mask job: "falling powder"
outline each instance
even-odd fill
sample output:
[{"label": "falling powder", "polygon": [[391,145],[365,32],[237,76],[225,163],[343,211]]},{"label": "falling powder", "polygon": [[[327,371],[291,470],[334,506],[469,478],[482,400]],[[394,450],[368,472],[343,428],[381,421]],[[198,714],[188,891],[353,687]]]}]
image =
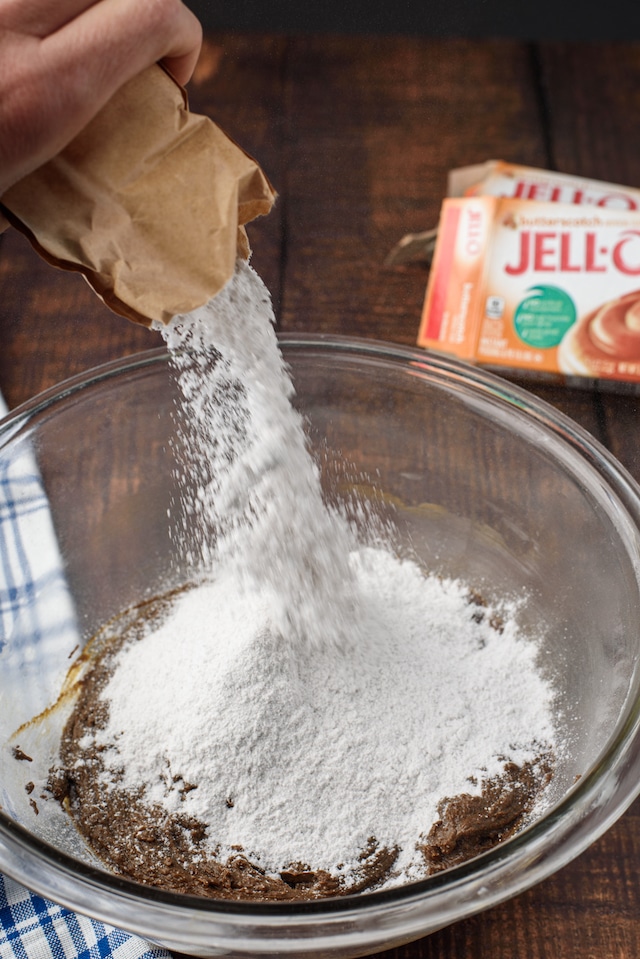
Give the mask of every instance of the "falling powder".
[{"label": "falling powder", "polygon": [[164,332],[182,394],[177,417],[182,450],[181,513],[172,515],[175,549],[197,574],[195,586],[178,595],[168,613],[138,642],[126,642],[118,652],[102,695],[108,717],[81,737],[79,765],[99,753],[102,787],[141,798],[151,809],[204,824],[204,837],[193,854],[225,861],[239,852],[268,875],[278,876],[295,864],[337,876],[347,891],[371,842],[396,857],[384,880],[387,885],[423,877],[428,869],[420,848],[446,796],[480,795],[485,782],[499,778],[508,766],[533,764],[556,749],[552,689],[537,669],[537,646],[518,631],[517,610],[506,604],[498,611],[477,606],[464,584],[427,575],[411,558],[401,558],[379,543],[361,544],[346,519],[323,503],[318,469],[307,449],[301,418],[291,405],[292,386],[275,338],[268,295],[252,268],[240,264],[233,281],[213,302],[186,317],[178,317]]},{"label": "falling powder", "polygon": [[277,343],[269,294],[254,270],[241,262],[231,283],[207,305],[161,329],[169,349],[182,396],[177,411],[185,472],[179,484],[182,522],[174,525],[176,546],[189,564],[207,576],[223,567],[249,593],[255,588],[271,588],[272,627],[299,645],[351,645],[354,640],[356,594],[348,557],[355,544],[353,533],[341,517],[324,506],[318,469],[308,451],[302,419],[291,404],[292,383]]}]

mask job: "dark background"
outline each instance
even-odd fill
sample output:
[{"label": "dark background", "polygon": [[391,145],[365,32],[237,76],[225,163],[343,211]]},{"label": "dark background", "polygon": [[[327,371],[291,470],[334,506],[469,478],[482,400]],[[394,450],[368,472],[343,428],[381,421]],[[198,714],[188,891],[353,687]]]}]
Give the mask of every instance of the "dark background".
[{"label": "dark background", "polygon": [[185,0],[207,29],[215,29],[293,33],[408,34],[438,37],[508,37],[527,40],[630,40],[640,38],[640,5],[637,0],[604,0],[600,3],[590,0],[498,0]]}]

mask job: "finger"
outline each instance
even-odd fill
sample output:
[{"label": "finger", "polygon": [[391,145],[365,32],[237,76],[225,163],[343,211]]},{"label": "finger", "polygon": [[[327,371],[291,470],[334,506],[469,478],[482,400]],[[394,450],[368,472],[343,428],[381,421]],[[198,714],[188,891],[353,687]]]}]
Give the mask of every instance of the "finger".
[{"label": "finger", "polygon": [[98,2],[100,0],[57,0],[53,2],[49,0],[2,0],[0,7],[0,29],[10,30],[15,33],[28,35],[42,38],[54,32]]},{"label": "finger", "polygon": [[48,54],[56,59],[58,71],[63,72],[63,60],[71,82],[71,71],[80,70],[91,88],[109,88],[109,96],[122,84],[153,62],[163,61],[179,83],[185,84],[190,78],[199,54],[202,40],[202,28],[194,14],[179,0],[101,0],[86,8],[84,12],[44,41]]},{"label": "finger", "polygon": [[[3,72],[0,101],[0,195],[14,183],[62,150],[98,112],[122,85],[153,63],[165,59],[178,82],[187,83],[201,47],[202,31],[199,22],[180,0],[101,0],[87,7],[83,13],[43,39],[3,30],[0,21],[0,60]],[[0,0],[0,18],[3,12],[5,0]]]},{"label": "finger", "polygon": [[192,76],[197,63],[200,51],[200,45],[196,48],[192,47],[185,53],[163,57],[160,61],[180,85],[184,86],[188,83]]},{"label": "finger", "polygon": [[123,55],[114,61],[118,64],[123,60],[139,64],[144,61],[142,68],[155,60],[161,60],[180,84],[186,84],[192,75],[201,45],[202,31],[197,18],[180,0],[55,0],[0,0],[0,29],[20,35],[43,39],[55,37],[60,47],[72,54],[74,47],[84,56],[87,51],[87,42],[93,38],[97,57],[107,44]]}]

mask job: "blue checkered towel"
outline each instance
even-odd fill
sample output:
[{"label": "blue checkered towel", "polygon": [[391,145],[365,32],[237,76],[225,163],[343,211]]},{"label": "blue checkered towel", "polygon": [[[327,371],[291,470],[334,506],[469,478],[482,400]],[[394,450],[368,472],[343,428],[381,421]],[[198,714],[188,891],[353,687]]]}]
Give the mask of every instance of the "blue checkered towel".
[{"label": "blue checkered towel", "polygon": [[[60,641],[68,645],[68,637],[76,631],[72,602],[67,590],[45,493],[33,456],[27,451],[8,466],[0,466],[0,651],[7,638],[19,631],[34,637],[54,654]],[[100,922],[76,914],[34,894],[0,873],[0,959],[156,959],[170,959],[169,953],[137,937]],[[0,418],[7,411],[0,396]],[[36,605],[32,600],[35,593],[39,597]]]},{"label": "blue checkered towel", "polygon": [[0,956],[4,959],[104,959],[109,956],[115,959],[168,959],[169,955],[166,951],[109,925],[78,915],[30,892],[7,877],[0,876]]}]

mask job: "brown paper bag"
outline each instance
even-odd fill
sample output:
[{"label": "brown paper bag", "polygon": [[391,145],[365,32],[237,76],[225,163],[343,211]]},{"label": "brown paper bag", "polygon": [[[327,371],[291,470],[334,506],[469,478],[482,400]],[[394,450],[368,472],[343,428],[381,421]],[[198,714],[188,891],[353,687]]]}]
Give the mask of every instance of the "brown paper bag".
[{"label": "brown paper bag", "polygon": [[26,234],[39,254],[56,266],[81,272],[111,309],[147,326],[154,320],[168,322],[175,314],[187,312],[211,299],[232,276],[237,255],[248,256],[249,249],[243,224],[270,210],[276,196],[260,167],[209,119],[189,112],[185,93],[160,66],[153,66],[126,84],[76,138],[59,155],[10,188],[1,199],[0,206],[11,223]]}]

